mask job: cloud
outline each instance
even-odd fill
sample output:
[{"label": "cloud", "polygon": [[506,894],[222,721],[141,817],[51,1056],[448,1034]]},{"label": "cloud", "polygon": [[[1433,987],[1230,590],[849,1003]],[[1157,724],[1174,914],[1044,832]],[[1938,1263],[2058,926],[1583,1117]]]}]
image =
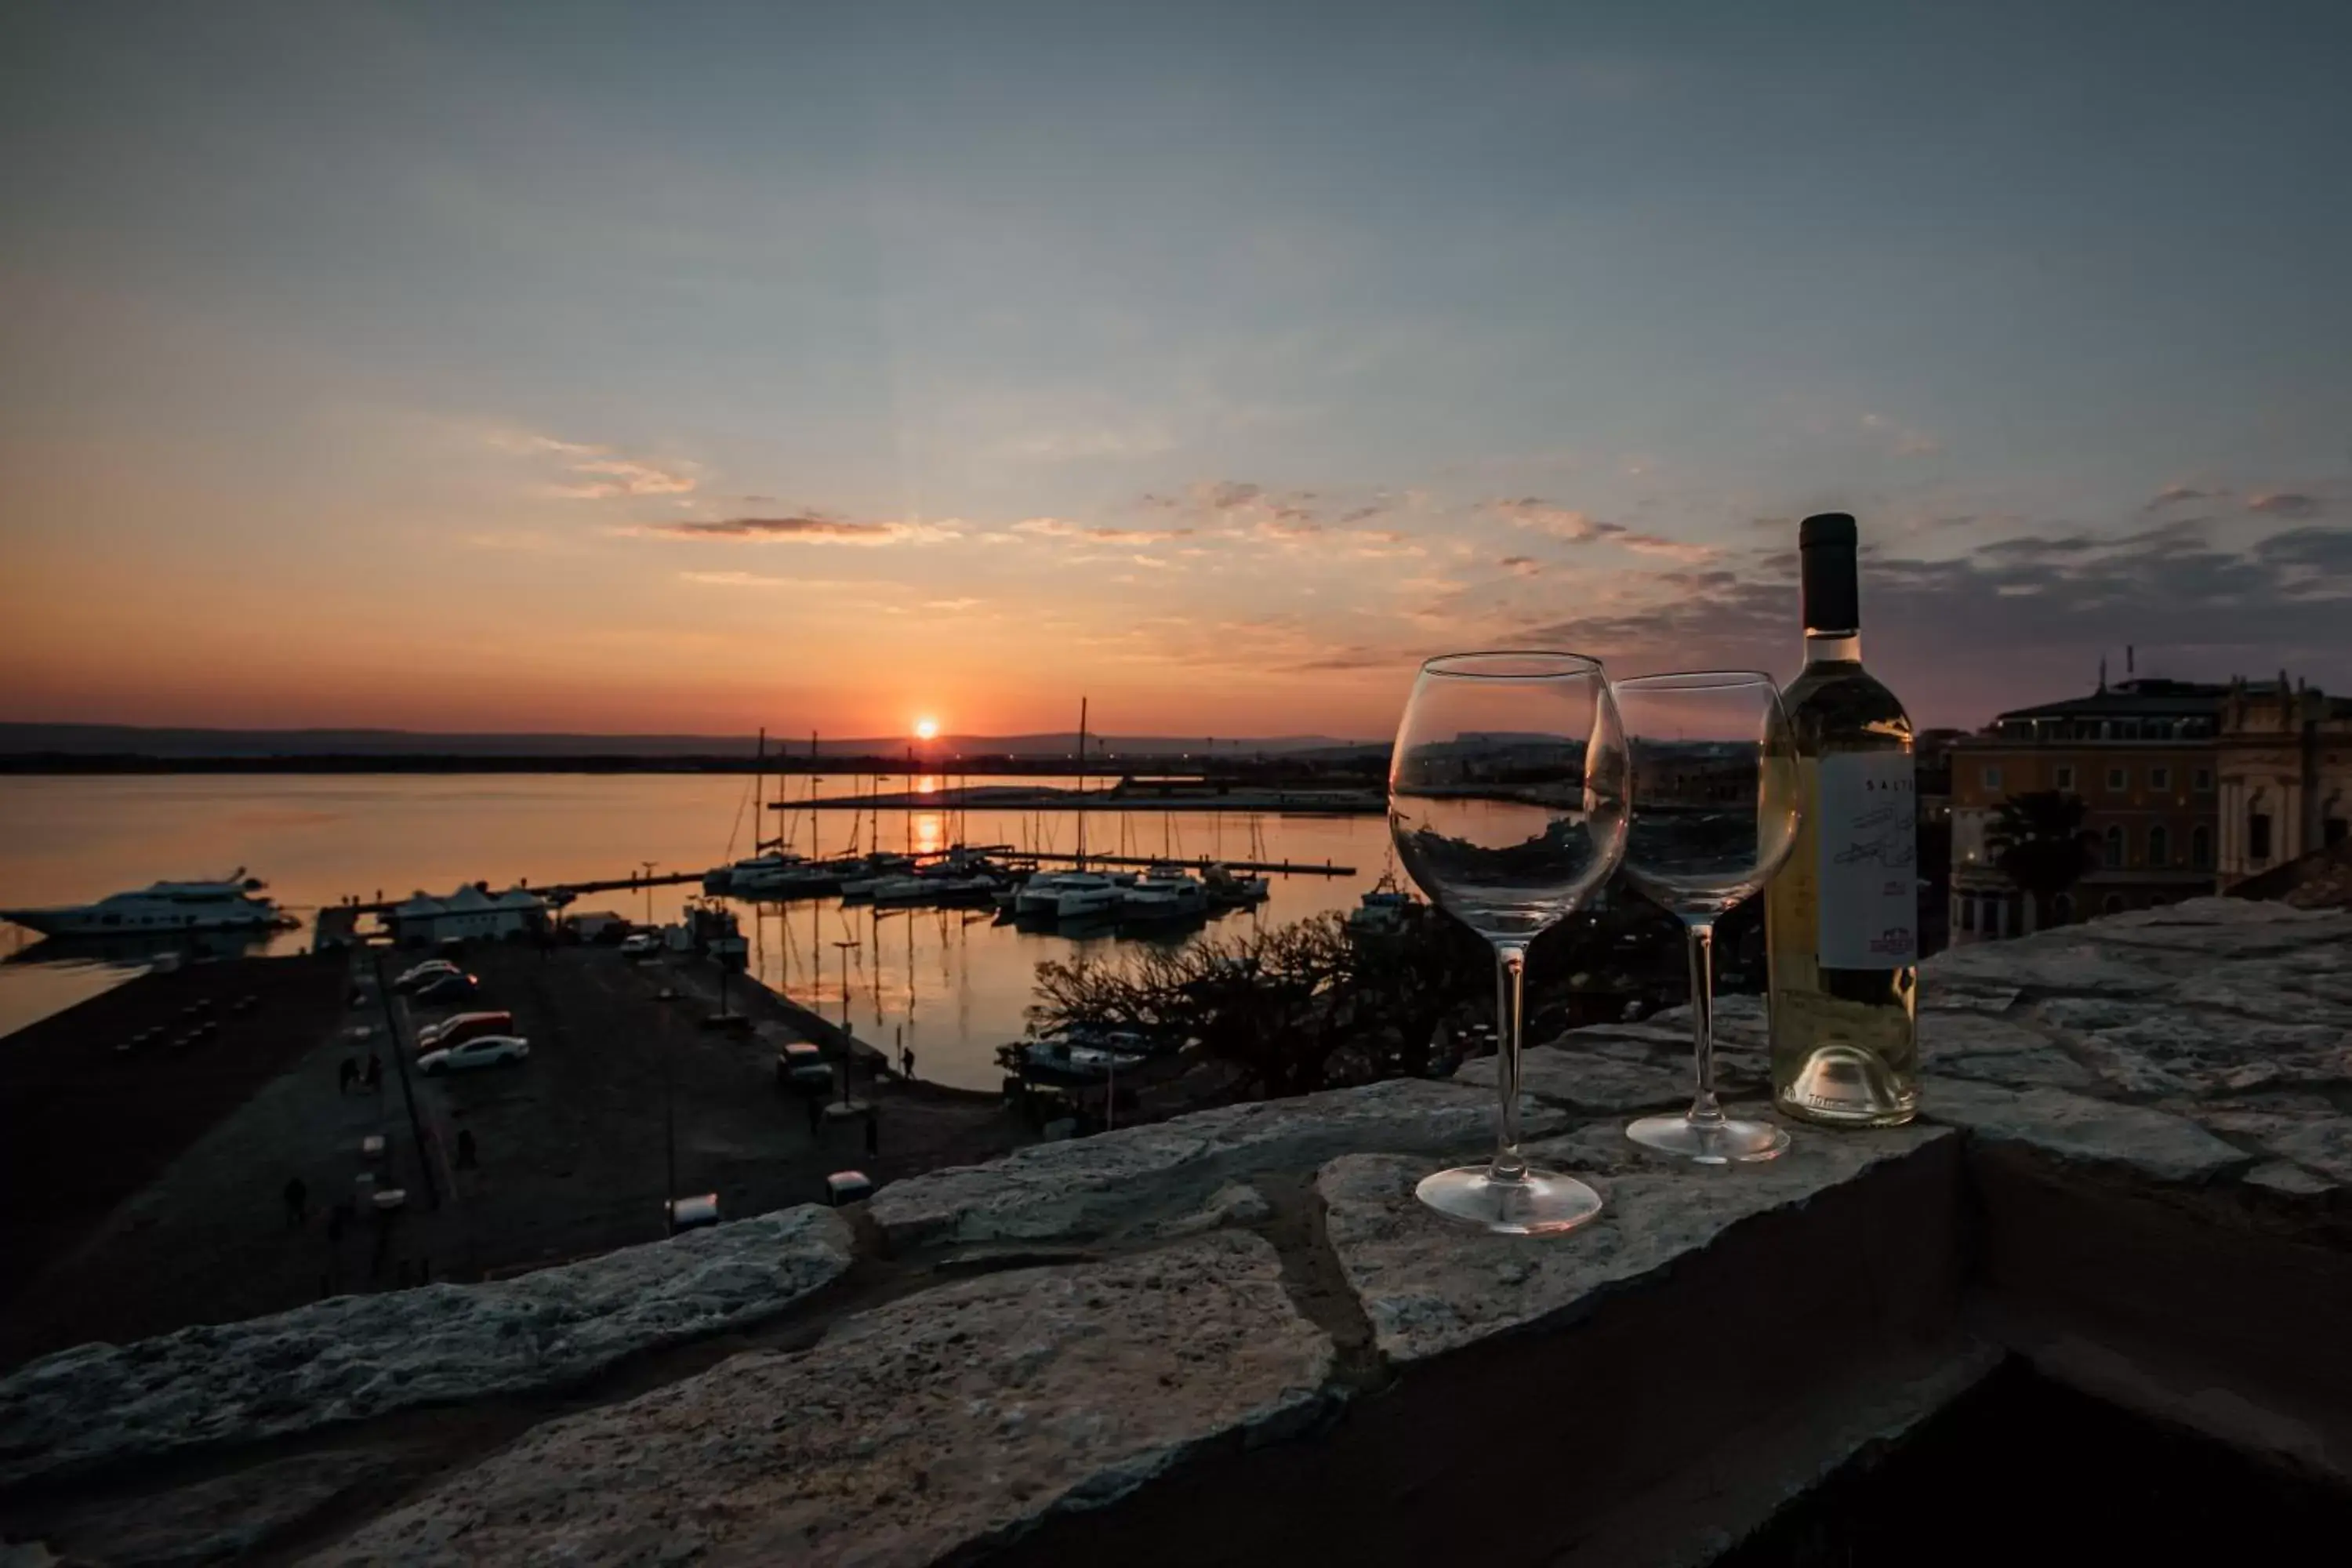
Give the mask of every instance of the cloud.
[{"label": "cloud", "polygon": [[1612,541],[1624,549],[1639,553],[1668,559],[1690,564],[1704,564],[1716,559],[1719,552],[1714,547],[1691,542],[1674,541],[1657,535],[1628,532]]},{"label": "cloud", "polygon": [[1530,497],[1516,500],[1489,501],[1487,508],[1517,525],[1571,542],[1591,542],[1626,532],[1622,526],[1598,521],[1583,511],[1561,506],[1540,498]]},{"label": "cloud", "polygon": [[[2323,679],[2352,679],[2339,630],[2352,614],[2352,532],[2315,527],[2281,531],[2243,549],[2216,543],[2211,524],[2179,519],[2116,536],[2074,531],[2008,539],[1944,559],[1879,552],[1863,566],[1863,616],[1873,662],[1898,689],[1942,705],[1930,722],[1984,720],[1997,707],[2069,695],[2089,685],[2101,653],[2133,641],[2163,674],[2216,679],[2234,669],[2310,668]],[[1526,639],[1590,649],[1627,667],[1753,666],[1790,644],[1798,615],[1794,560],[1784,553],[1745,555],[1720,570],[1624,574],[1595,585],[1599,604],[1572,618],[1528,618],[1510,629]]]},{"label": "cloud", "polygon": [[1035,537],[1076,539],[1091,542],[1141,546],[1192,536],[1194,530],[1188,528],[1166,530],[1126,529],[1084,525],[1051,517],[1037,517],[1013,524],[1010,533]]},{"label": "cloud", "polygon": [[960,537],[960,531],[945,525],[907,521],[854,521],[813,513],[781,517],[743,517],[658,523],[627,531],[641,535],[674,537],[710,542],[787,542],[877,547],[912,542],[931,542]]},{"label": "cloud", "polygon": [[2246,510],[2268,516],[2289,519],[2299,519],[2315,516],[2326,510],[2325,503],[2310,494],[2290,491],[2266,491],[2251,495],[2244,503]]},{"label": "cloud", "polygon": [[680,571],[677,574],[680,581],[709,586],[800,591],[803,592],[870,591],[878,584],[864,583],[851,583],[758,574],[742,571]]},{"label": "cloud", "polygon": [[690,494],[698,488],[698,479],[682,465],[666,464],[615,454],[608,447],[521,432],[492,431],[484,437],[489,447],[517,455],[556,458],[574,479],[545,486],[541,493],[558,499],[591,500]]},{"label": "cloud", "polygon": [[923,607],[929,610],[950,613],[958,612],[978,606],[982,601],[974,597],[953,598],[925,601]]},{"label": "cloud", "polygon": [[2143,512],[2151,514],[2173,505],[2208,499],[2208,491],[2184,485],[2171,485],[2162,489],[2141,509]]},{"label": "cloud", "polygon": [[1675,541],[1657,534],[1633,531],[1622,525],[1601,521],[1580,510],[1564,507],[1538,497],[1486,502],[1486,509],[1522,527],[1572,543],[1611,542],[1628,551],[1696,564],[1714,560],[1718,552],[1714,547]]},{"label": "cloud", "polygon": [[1521,555],[1513,555],[1501,558],[1496,563],[1498,567],[1518,576],[1532,577],[1540,574],[1543,569],[1541,564],[1531,557]]}]

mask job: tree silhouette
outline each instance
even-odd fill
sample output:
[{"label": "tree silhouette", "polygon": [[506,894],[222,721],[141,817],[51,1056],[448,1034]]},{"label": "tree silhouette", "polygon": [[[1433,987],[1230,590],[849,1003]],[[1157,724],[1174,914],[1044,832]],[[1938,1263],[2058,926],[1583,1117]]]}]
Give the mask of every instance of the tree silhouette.
[{"label": "tree silhouette", "polygon": [[2080,797],[2053,790],[2010,796],[1998,805],[1985,839],[1998,868],[2033,900],[2037,930],[2049,927],[2049,901],[2073,886],[2098,862],[2097,837],[2085,827],[2086,805]]}]

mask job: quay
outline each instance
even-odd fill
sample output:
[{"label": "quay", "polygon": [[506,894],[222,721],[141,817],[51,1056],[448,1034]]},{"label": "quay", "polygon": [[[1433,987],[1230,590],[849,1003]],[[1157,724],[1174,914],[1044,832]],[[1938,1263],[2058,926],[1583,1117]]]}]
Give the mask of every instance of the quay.
[{"label": "quay", "polygon": [[[142,976],[0,1041],[0,1366],[92,1339],[121,1342],[196,1323],[233,1321],[329,1297],[502,1278],[664,1237],[667,1199],[715,1193],[727,1220],[824,1199],[827,1174],[854,1167],[880,1183],[942,1166],[983,1163],[1036,1136],[999,1096],[899,1079],[877,1048],[739,973],[726,977],[729,1024],[717,1027],[718,965],[682,952],[635,960],[610,946],[468,941],[463,962],[481,981],[478,994],[444,1007],[423,1006],[383,986],[407,959],[378,943],[293,958],[218,961]],[[504,1009],[532,1049],[523,1063],[447,1078],[415,1068],[416,1029],[451,1011]],[[777,1051],[798,1039],[816,1043],[844,1072],[857,1114],[817,1117],[777,1085]],[[341,1063],[381,1063],[376,1088],[342,1083]],[[398,1209],[380,1215],[365,1195],[394,1188],[405,1194]],[[298,1218],[285,1194],[299,1179],[307,1201]]]}]

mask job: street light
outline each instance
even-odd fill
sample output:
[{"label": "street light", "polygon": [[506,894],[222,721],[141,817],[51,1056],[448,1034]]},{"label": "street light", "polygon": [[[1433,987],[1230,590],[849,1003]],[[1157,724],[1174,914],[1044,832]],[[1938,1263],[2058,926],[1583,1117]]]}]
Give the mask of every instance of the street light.
[{"label": "street light", "polygon": [[651,876],[658,862],[651,860],[642,862],[645,884],[646,923],[649,928],[653,923],[651,896],[652,892]]},{"label": "street light", "polygon": [[860,947],[862,942],[855,939],[836,941],[833,943],[841,953],[840,968],[841,972],[842,1026],[845,1035],[848,1034],[850,1026],[848,1000],[849,996],[846,979],[846,963],[848,951]]}]

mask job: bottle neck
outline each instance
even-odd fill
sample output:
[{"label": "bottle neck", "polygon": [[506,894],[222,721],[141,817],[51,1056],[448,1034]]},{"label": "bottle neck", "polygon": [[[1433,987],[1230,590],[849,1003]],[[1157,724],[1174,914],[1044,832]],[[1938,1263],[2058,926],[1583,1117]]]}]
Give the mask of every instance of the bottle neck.
[{"label": "bottle neck", "polygon": [[1830,663],[1859,663],[1862,658],[1859,632],[1826,633],[1809,631],[1806,635],[1806,662],[1808,666]]}]

